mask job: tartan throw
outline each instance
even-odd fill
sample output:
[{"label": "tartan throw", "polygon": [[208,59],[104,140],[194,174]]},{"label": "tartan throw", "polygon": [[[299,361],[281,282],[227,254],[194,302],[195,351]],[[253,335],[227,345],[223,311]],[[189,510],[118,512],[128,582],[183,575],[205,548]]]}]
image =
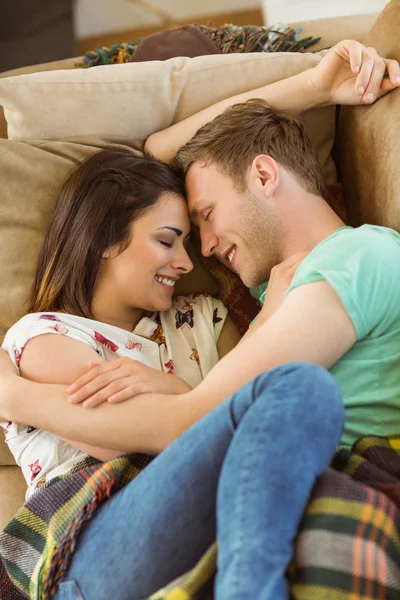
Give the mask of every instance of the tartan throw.
[{"label": "tartan throw", "polygon": [[[352,452],[342,449],[337,452],[331,467],[320,477],[314,489],[301,524],[295,547],[294,557],[288,573],[292,600],[399,600],[400,593],[400,436],[388,439],[369,436],[361,439],[354,447]],[[208,600],[213,598],[209,583],[216,573],[217,552],[215,544],[193,570],[151,597],[151,600]]]},{"label": "tartan throw", "polygon": [[[351,452],[343,449],[337,452],[331,466],[319,479],[315,486],[301,524],[295,547],[294,557],[288,572],[292,600],[398,600],[400,596],[400,436],[390,438],[366,437],[357,442]],[[0,535],[0,599],[5,600],[21,600],[28,597],[40,600],[50,598],[66,571],[80,530],[101,503],[133,478],[151,459],[143,455],[128,455],[103,464],[87,465],[76,473],[56,479],[37,491]],[[216,571],[217,551],[214,544],[192,570],[153,596],[150,600],[208,600],[212,598],[212,581]],[[30,545],[30,558],[20,552]]]}]

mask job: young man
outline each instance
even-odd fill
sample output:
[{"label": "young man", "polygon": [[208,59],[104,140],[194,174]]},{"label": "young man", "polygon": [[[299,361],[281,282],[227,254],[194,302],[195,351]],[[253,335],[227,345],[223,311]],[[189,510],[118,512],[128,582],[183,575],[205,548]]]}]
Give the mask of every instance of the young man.
[{"label": "young man", "polygon": [[[390,434],[400,389],[400,370],[395,368],[400,344],[400,236],[391,230],[366,226],[356,230],[345,227],[324,199],[325,190],[316,156],[298,118],[273,111],[266,102],[291,110],[302,110],[331,101],[369,102],[400,84],[399,64],[384,60],[355,42],[342,42],[313,70],[271,86],[225,101],[183,122],[149,139],[148,149],[164,159],[173,158],[169,142],[172,138],[179,146],[204,125],[178,153],[176,160],[186,173],[189,208],[193,221],[199,227],[204,255],[215,254],[228,263],[249,287],[271,278],[264,309],[243,341],[217,364],[197,388],[181,396],[141,395],[116,405],[105,404],[89,412],[67,403],[66,387],[20,381],[1,356],[0,414],[7,419],[28,422],[66,438],[117,449],[158,452],[169,446],[145,471],[105,505],[85,529],[66,577],[68,589],[78,586],[87,600],[103,592],[103,597],[140,598],[190,567],[215,537],[215,513],[218,521],[219,569],[215,598],[282,600],[289,596],[284,574],[291,557],[293,539],[314,480],[328,464],[343,429],[343,407],[337,384],[341,389],[346,415],[342,443],[348,446],[365,433]],[[81,379],[77,399],[103,400],[119,389],[122,399],[129,397],[130,375],[118,379],[118,369],[103,364]],[[108,547],[107,564],[114,576],[110,579],[96,559],[99,547],[114,534],[117,520],[123,520],[117,546]],[[163,541],[154,546],[147,540],[150,531]]]}]

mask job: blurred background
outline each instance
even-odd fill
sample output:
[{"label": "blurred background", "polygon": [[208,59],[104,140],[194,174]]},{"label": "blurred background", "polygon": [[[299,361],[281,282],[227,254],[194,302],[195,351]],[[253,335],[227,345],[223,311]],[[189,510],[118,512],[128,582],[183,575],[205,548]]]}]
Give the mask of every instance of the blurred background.
[{"label": "blurred background", "polygon": [[325,0],[20,0],[12,2],[3,0],[0,24],[0,71],[81,55],[88,50],[101,46],[109,46],[115,43],[131,42],[157,31],[195,22],[212,25],[216,27],[229,23],[240,25],[270,25],[280,22],[285,23],[336,16],[378,12],[384,7],[388,0],[336,0],[332,2]]}]

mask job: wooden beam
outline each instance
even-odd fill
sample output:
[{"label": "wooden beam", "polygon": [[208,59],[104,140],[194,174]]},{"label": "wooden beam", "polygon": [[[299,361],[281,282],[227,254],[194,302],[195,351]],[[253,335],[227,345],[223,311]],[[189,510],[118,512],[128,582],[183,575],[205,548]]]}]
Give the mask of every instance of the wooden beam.
[{"label": "wooden beam", "polygon": [[[104,46],[109,47],[116,43],[131,42],[168,28],[160,25],[151,27],[137,29],[133,29],[105,34],[100,34],[95,36],[77,40],[77,54],[82,55],[89,50]],[[180,21],[178,26],[194,23],[209,24],[214,27],[219,27],[227,23],[233,23],[237,25],[252,25],[263,26],[263,16],[261,10],[256,9],[254,10],[239,11],[209,16],[194,18],[190,20]]]}]

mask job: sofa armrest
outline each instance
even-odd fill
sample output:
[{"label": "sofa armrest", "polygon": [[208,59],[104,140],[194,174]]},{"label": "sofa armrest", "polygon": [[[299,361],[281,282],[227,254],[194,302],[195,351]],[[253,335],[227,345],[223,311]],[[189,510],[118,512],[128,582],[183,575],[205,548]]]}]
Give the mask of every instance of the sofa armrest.
[{"label": "sofa armrest", "polygon": [[307,52],[313,52],[330,47],[342,40],[347,39],[354,39],[361,42],[365,39],[378,17],[379,13],[373,14],[363,14],[351,16],[314,20],[292,23],[289,25],[294,28],[301,27],[299,38],[314,37],[322,37],[319,43],[310,47]]}]

